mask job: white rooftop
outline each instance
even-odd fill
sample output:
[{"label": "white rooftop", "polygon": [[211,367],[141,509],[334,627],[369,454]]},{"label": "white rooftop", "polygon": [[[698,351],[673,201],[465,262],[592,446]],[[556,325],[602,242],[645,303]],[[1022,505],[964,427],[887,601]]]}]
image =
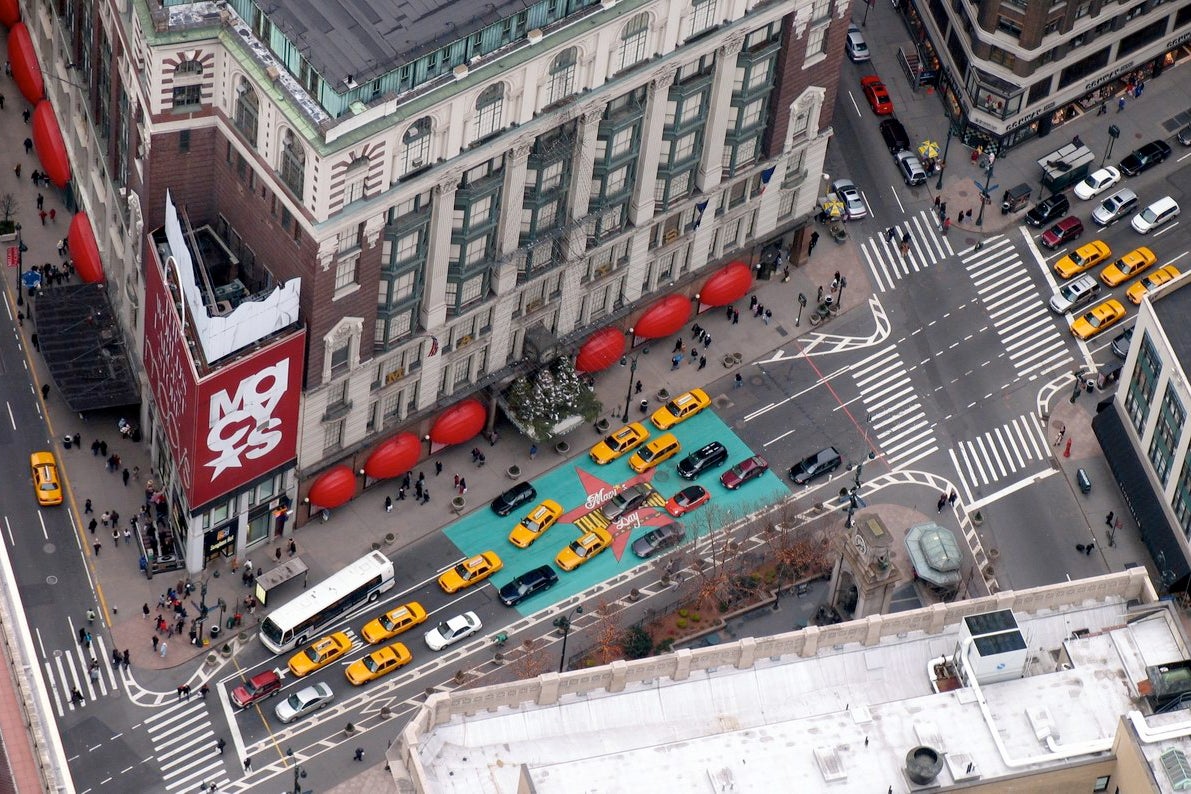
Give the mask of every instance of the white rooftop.
[{"label": "white rooftop", "polygon": [[[946,786],[968,777],[985,780],[1091,759],[1111,749],[1121,715],[1146,708],[1135,687],[1146,678],[1145,667],[1187,659],[1182,636],[1169,611],[1153,603],[1148,612],[1131,612],[1124,596],[1111,596],[1029,613],[1013,610],[1027,644],[1025,677],[935,694],[931,685],[933,663],[959,649],[962,623],[954,617],[938,632],[905,631],[867,644],[820,645],[816,655],[768,657],[764,641],[757,641],[755,662],[739,670],[732,661],[750,641],[691,652],[689,675],[637,681],[623,675],[634,663],[619,663],[623,690],[606,684],[618,665],[541,678],[543,693],[555,685],[560,691],[554,703],[528,681],[455,693],[441,699],[470,699],[453,707],[444,724],[429,728],[445,715],[428,702],[429,719],[406,730],[427,790],[445,792],[516,792],[523,771],[538,794],[643,790],[674,791],[770,791],[776,780],[787,791],[908,791],[912,787],[903,770],[908,750],[925,744],[944,754],[944,768],[935,783]],[[1186,711],[1154,718],[1153,729],[1173,719],[1172,742],[1154,748],[1152,760],[1170,745],[1191,753],[1185,737],[1191,727]],[[723,662],[700,670],[699,653],[718,653]],[[525,705],[497,705],[513,690]],[[966,609],[968,615],[1009,607],[993,601],[986,609]]]}]

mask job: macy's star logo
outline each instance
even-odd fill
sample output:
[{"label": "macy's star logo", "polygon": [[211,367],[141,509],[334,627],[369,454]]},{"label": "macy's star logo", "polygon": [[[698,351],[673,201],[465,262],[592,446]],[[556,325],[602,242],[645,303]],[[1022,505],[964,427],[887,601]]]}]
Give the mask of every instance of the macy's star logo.
[{"label": "macy's star logo", "polygon": [[[556,523],[572,523],[585,532],[593,524],[583,519],[597,510],[618,493],[638,483],[648,483],[652,488],[652,480],[656,469],[651,469],[618,484],[613,484],[577,466],[575,470],[587,496],[584,503],[563,514]],[[606,527],[613,536],[612,550],[617,561],[621,560],[635,528],[643,526],[661,526],[673,520],[664,509],[646,504],[634,511],[622,516]],[[598,515],[589,520],[604,526],[603,517]]]}]

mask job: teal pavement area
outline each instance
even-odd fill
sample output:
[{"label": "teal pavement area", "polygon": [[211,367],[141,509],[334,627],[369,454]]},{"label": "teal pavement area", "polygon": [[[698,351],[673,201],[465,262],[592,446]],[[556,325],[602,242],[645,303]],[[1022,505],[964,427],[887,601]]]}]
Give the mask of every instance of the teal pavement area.
[{"label": "teal pavement area", "polygon": [[[672,429],[683,447],[677,455],[641,476],[628,467],[629,454],[602,467],[584,456],[551,471],[532,482],[538,498],[503,519],[484,506],[446,527],[444,532],[465,557],[493,549],[501,558],[505,567],[490,580],[497,589],[524,571],[546,564],[552,565],[558,552],[583,532],[573,523],[601,504],[619,486],[647,480],[666,500],[691,483],[677,476],[676,465],[686,454],[718,439],[729,451],[728,464],[702,475],[696,482],[711,492],[711,501],[680,519],[687,531],[685,544],[762,506],[779,501],[789,493],[777,468],[733,491],[723,488],[718,477],[733,464],[755,454],[710,408]],[[614,536],[613,546],[570,573],[554,568],[561,578],[558,585],[521,603],[516,609],[523,615],[531,614],[641,563],[629,550],[630,543],[653,527],[673,520],[662,507],[648,507],[639,510],[620,526],[609,527]],[[508,542],[508,534],[533,507],[549,497],[563,506],[564,516],[527,549],[519,549]],[[653,438],[661,433],[645,420]]]}]

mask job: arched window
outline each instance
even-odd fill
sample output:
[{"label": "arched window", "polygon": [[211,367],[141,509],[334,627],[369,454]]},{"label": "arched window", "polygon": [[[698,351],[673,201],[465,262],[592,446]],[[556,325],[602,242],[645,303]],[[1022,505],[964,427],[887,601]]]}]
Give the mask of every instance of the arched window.
[{"label": "arched window", "polygon": [[553,104],[562,100],[574,93],[575,89],[575,78],[577,58],[577,51],[575,47],[570,47],[557,55],[552,62],[550,68],[548,104]]},{"label": "arched window", "polygon": [[647,13],[641,13],[631,19],[625,26],[622,32],[617,71],[622,71],[640,62],[645,59],[647,50],[649,26],[649,17]]},{"label": "arched window", "polygon": [[204,69],[202,62],[195,59],[180,61],[175,70],[176,76],[202,76]]},{"label": "arched window", "polygon": [[481,140],[490,136],[501,128],[504,89],[503,84],[498,83],[488,87],[480,94],[476,101],[477,129],[476,141]]},{"label": "arched window", "polygon": [[430,164],[430,154],[432,125],[429,117],[423,117],[408,128],[403,137],[402,162],[402,174],[406,175],[425,167]]},{"label": "arched window", "polygon": [[715,18],[717,7],[717,0],[693,0],[690,18],[690,30],[689,37],[694,37],[714,26],[716,22]]},{"label": "arched window", "polygon": [[292,132],[287,129],[283,139],[281,155],[281,171],[280,175],[283,181],[301,201],[304,194],[304,179],[305,153]]},{"label": "arched window", "polygon": [[364,157],[358,157],[351,162],[345,171],[344,180],[344,196],[343,205],[345,206],[366,197],[366,183],[370,161]]},{"label": "arched window", "polygon": [[245,137],[254,149],[257,145],[259,107],[259,100],[256,92],[246,78],[241,78],[237,86],[233,121],[236,127]]}]

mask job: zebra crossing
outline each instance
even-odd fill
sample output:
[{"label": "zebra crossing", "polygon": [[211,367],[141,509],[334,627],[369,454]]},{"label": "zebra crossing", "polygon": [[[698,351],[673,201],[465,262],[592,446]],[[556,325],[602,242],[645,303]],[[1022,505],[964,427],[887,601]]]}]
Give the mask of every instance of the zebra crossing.
[{"label": "zebra crossing", "polygon": [[971,501],[971,495],[975,490],[1018,475],[1044,462],[1048,469],[1050,453],[1042,430],[1034,415],[1026,413],[969,441],[964,441],[948,452],[966,493],[966,501]]},{"label": "zebra crossing", "polygon": [[160,769],[165,791],[169,792],[197,790],[200,785],[214,783],[220,791],[230,780],[217,745],[218,738],[211,720],[208,703],[196,694],[185,700],[178,699],[156,712],[145,720],[145,726],[154,747],[154,756]]},{"label": "zebra crossing", "polygon": [[[112,650],[107,648],[104,638],[94,633],[88,645],[81,641],[72,648],[54,650],[42,663],[49,693],[58,716],[85,708],[87,703],[116,692],[124,682],[111,658]],[[84,702],[73,702],[70,694],[76,687],[84,697]],[[92,659],[97,663],[94,676],[91,671]]]},{"label": "zebra crossing", "polygon": [[[895,282],[938,263],[954,255],[949,239],[939,233],[937,216],[933,210],[926,209],[909,218],[903,223],[894,227],[898,234],[898,239],[890,242],[883,233],[863,242],[860,246],[861,255],[870,271],[876,289],[881,293],[895,288]],[[910,251],[904,258],[899,251],[898,244],[902,236],[908,233],[910,237]]]},{"label": "zebra crossing", "polygon": [[907,371],[895,347],[890,346],[858,363],[850,371],[858,389],[867,414],[868,425],[875,434],[887,463],[894,469],[907,466],[938,450],[933,430]]},{"label": "zebra crossing", "polygon": [[1064,337],[1056,325],[1043,297],[1033,288],[1030,273],[1017,248],[1005,236],[994,236],[981,249],[968,251],[961,260],[1018,376],[1031,379],[1071,366],[1072,358]]}]

